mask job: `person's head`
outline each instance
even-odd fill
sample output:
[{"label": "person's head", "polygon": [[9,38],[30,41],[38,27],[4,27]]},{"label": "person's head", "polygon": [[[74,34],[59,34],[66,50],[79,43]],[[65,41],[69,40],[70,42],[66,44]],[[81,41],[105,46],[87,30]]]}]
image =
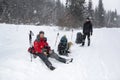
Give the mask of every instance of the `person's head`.
[{"label": "person's head", "polygon": [[87,19],[86,17],[86,22],[89,22],[90,20],[89,16]]},{"label": "person's head", "polygon": [[31,29],[30,31],[30,35],[32,33]]},{"label": "person's head", "polygon": [[40,38],[44,38],[44,31],[40,31],[39,34]]}]

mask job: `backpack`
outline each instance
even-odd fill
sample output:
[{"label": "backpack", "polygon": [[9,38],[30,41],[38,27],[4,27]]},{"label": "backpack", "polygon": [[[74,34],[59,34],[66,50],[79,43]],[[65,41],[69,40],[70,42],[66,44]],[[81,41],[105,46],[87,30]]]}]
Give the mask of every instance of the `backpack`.
[{"label": "backpack", "polygon": [[68,50],[68,46],[67,39],[66,37],[62,37],[59,44],[58,45],[58,51],[60,55],[69,55],[67,54]]},{"label": "backpack", "polygon": [[61,55],[68,55],[68,51],[66,46],[65,46],[61,43],[59,43],[58,48],[58,53]]},{"label": "backpack", "polygon": [[74,41],[78,44],[81,44],[83,41],[83,36],[81,32],[78,32],[76,37],[76,41]]}]

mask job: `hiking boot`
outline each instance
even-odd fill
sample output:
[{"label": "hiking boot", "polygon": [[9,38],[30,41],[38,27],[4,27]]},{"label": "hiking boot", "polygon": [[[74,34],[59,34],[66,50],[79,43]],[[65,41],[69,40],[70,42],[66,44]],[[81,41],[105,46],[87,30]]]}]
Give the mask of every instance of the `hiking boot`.
[{"label": "hiking boot", "polygon": [[88,42],[88,46],[90,46],[90,39]]},{"label": "hiking boot", "polygon": [[81,46],[84,46],[85,43],[83,42]]},{"label": "hiking boot", "polygon": [[66,60],[66,64],[68,64],[72,62],[73,62],[73,58]]},{"label": "hiking boot", "polygon": [[55,67],[51,66],[49,67],[51,71],[52,69],[52,71],[55,70]]}]

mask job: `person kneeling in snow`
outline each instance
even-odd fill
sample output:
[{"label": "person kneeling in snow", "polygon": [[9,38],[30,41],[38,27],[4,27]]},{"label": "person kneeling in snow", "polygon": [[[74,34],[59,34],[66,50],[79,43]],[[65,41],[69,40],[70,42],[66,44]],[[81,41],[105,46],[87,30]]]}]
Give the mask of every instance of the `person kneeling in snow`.
[{"label": "person kneeling in snow", "polygon": [[42,60],[50,70],[54,70],[56,68],[54,67],[53,67],[51,63],[48,59],[48,57],[54,58],[59,61],[63,63],[67,63],[67,64],[71,62],[72,62],[73,59],[66,59],[59,56],[53,51],[55,50],[51,50],[50,47],[47,42],[47,38],[45,37],[44,36],[44,32],[42,31],[41,30],[37,36],[36,40],[34,42],[34,47],[35,53],[34,54],[40,57]]},{"label": "person kneeling in snow", "polygon": [[68,42],[66,35],[64,35],[61,39],[58,45],[58,51],[60,55],[68,56],[68,53],[70,53],[69,48],[70,50],[70,47],[74,44],[72,42]]}]

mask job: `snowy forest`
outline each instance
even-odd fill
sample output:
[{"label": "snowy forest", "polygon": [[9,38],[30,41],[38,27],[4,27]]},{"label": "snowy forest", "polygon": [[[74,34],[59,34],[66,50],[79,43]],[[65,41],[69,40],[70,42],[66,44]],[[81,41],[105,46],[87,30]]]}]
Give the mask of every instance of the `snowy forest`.
[{"label": "snowy forest", "polygon": [[87,17],[90,17],[92,21],[95,28],[108,27],[120,27],[120,15],[118,14],[116,9],[113,11],[109,10],[105,10],[104,5],[102,0],[99,0],[98,4],[94,9],[93,6],[94,5],[92,1],[93,0],[89,0],[88,4],[85,0],[66,0],[66,3],[64,4],[60,1],[62,0],[0,0],[0,23],[16,24],[41,25],[53,25],[62,27],[73,28],[77,28],[82,27],[82,26],[84,22]]}]

